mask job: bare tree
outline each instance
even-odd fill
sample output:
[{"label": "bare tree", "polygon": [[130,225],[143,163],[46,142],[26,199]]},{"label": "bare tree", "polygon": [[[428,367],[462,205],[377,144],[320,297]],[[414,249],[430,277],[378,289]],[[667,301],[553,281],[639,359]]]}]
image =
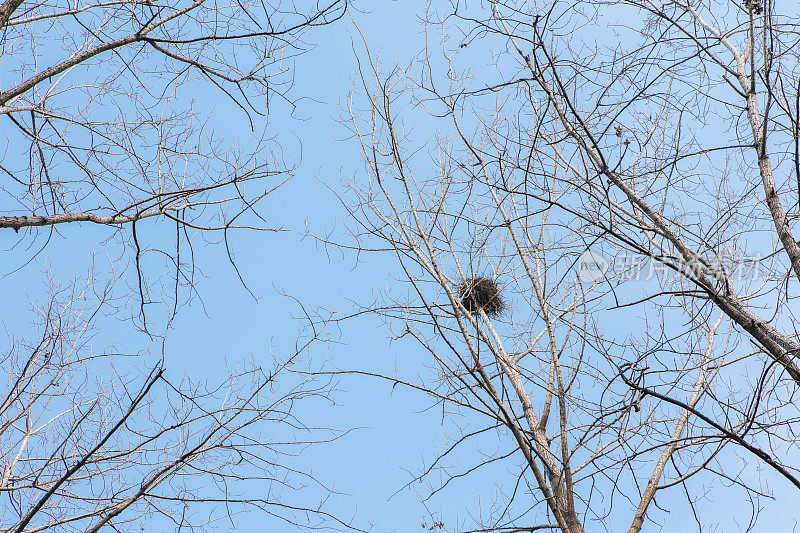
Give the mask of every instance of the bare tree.
[{"label": "bare tree", "polygon": [[[275,97],[292,104],[287,92],[291,85],[291,60],[310,46],[302,39],[309,29],[337,21],[346,9],[345,0],[299,4],[288,2],[211,3],[201,0],[184,5],[176,2],[38,2],[30,4],[7,0],[0,11],[3,53],[1,59],[5,73],[0,100],[0,112],[9,126],[3,130],[5,153],[0,170],[6,177],[0,229],[26,230],[15,246],[21,250],[42,248],[64,223],[96,223],[114,231],[106,237],[126,245],[135,266],[140,302],[138,311],[140,327],[148,332],[147,312],[150,302],[171,300],[173,315],[183,286],[191,294],[194,275],[191,247],[195,237],[217,233],[227,247],[232,229],[280,230],[280,223],[268,221],[259,209],[261,201],[292,175],[280,146],[267,131],[248,139],[219,139],[208,123],[213,114],[199,92],[207,86],[218,92],[214,100],[230,103],[242,113],[243,130],[255,130]],[[173,239],[145,238],[136,221],[154,217],[174,227]],[[154,271],[173,270],[173,288],[159,287],[160,275],[151,280],[140,267],[144,256],[157,256],[164,266]]]},{"label": "bare tree", "polygon": [[[628,531],[657,530],[669,516],[692,516],[699,529],[723,522],[722,530],[755,530],[762,506],[800,490],[800,457],[795,441],[800,422],[793,399],[800,380],[796,301],[800,278],[795,222],[800,208],[798,137],[800,86],[796,20],[773,4],[628,0],[616,2],[488,2],[431,7],[425,18],[425,49],[410,66],[382,71],[367,42],[359,58],[362,86],[349,102],[350,124],[362,150],[368,179],[353,181],[346,199],[358,250],[392,254],[405,293],[393,289],[373,311],[385,317],[394,338],[411,338],[435,363],[435,373],[419,382],[402,375],[384,377],[427,392],[460,422],[454,443],[423,469],[417,480],[430,479],[432,495],[478,469],[516,472],[487,507],[472,507],[463,522],[434,526],[462,531]],[[506,309],[495,318],[469,291],[478,277],[495,282]],[[702,502],[709,495],[735,503],[722,518]],[[460,465],[454,456],[475,457],[468,445],[485,451],[476,464]],[[436,132],[427,141],[418,130]]]},{"label": "bare tree", "polygon": [[301,455],[306,447],[338,438],[344,433],[330,428],[312,426],[294,413],[319,401],[329,402],[330,383],[317,379],[308,371],[307,348],[319,338],[311,335],[298,345],[296,354],[269,363],[258,361],[232,368],[226,379],[216,384],[177,377],[160,362],[148,369],[141,364],[142,355],[97,351],[99,319],[111,288],[95,294],[93,281],[65,288],[51,286],[51,296],[39,311],[38,330],[41,336],[35,339],[11,338],[11,351],[3,354],[2,371],[7,380],[0,407],[0,462],[3,471],[0,486],[4,510],[0,523],[3,531],[79,530],[187,529],[235,528],[241,514],[252,510],[297,528],[349,527],[321,507],[333,491],[306,472]]},{"label": "bare tree", "polygon": [[[291,107],[292,62],[311,45],[304,39],[311,29],[338,21],[348,7],[345,0],[323,2],[99,1],[5,1],[0,5],[0,117],[6,122],[2,132],[0,227],[12,248],[4,253],[2,278],[8,282],[20,268],[42,268],[42,292],[33,294],[33,333],[11,332],[0,364],[6,385],[0,401],[0,491],[3,531],[164,529],[236,527],[238,513],[254,510],[298,527],[349,527],[321,507],[332,491],[309,474],[299,456],[307,446],[337,438],[342,432],[297,417],[304,404],[328,400],[332,384],[312,376],[308,348],[323,337],[320,328],[299,337],[295,351],[273,360],[234,365],[220,382],[192,381],[164,365],[169,356],[150,349],[164,338],[178,310],[195,296],[196,246],[222,244],[238,276],[231,236],[235,230],[279,231],[281,225],[261,212],[261,201],[293,175],[294,167],[265,123],[275,101]],[[88,274],[66,285],[56,260],[43,266],[41,252],[57,238],[83,245],[92,238],[111,258],[103,269],[87,256]],[[108,315],[121,316],[154,341],[143,350],[123,345],[102,332]],[[220,138],[213,125],[216,104],[236,107],[245,134],[236,139]],[[12,311],[10,302],[3,302],[3,315]]]}]

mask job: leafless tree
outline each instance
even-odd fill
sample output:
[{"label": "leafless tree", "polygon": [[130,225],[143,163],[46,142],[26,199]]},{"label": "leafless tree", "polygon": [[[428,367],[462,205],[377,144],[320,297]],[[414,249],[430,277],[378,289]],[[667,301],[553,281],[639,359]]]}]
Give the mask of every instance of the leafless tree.
[{"label": "leafless tree", "polygon": [[326,512],[322,505],[331,496],[331,489],[307,473],[301,454],[308,446],[336,439],[344,433],[330,428],[314,427],[294,413],[304,406],[329,401],[330,384],[308,373],[307,346],[318,339],[313,334],[300,343],[295,354],[274,362],[255,361],[232,369],[226,379],[216,384],[181,377],[160,362],[148,369],[141,364],[142,355],[97,351],[101,312],[111,291],[110,285],[98,292],[92,279],[83,285],[51,286],[51,295],[38,311],[38,339],[10,338],[10,351],[3,354],[2,369],[6,384],[0,405],[0,494],[3,500],[2,530],[19,532],[48,530],[83,531],[150,529],[235,529],[243,512],[261,511],[263,523],[314,529],[331,527],[346,529],[348,525]]},{"label": "leafless tree", "polygon": [[[383,70],[368,42],[358,56],[363,84],[348,103],[349,121],[362,150],[368,179],[354,179],[342,201],[352,216],[356,249],[393,256],[399,283],[373,311],[385,317],[394,338],[411,338],[436,364],[428,378],[384,377],[428,393],[459,422],[453,443],[421,470],[434,493],[480,469],[517,472],[489,506],[472,506],[464,521],[436,526],[461,531],[610,531],[675,530],[676,516],[692,516],[698,530],[719,523],[724,531],[755,530],[763,505],[796,500],[800,483],[800,456],[795,442],[800,422],[793,400],[800,383],[797,302],[800,274],[796,228],[799,206],[798,112],[800,108],[799,28],[793,14],[771,2],[591,1],[541,3],[521,1],[433,4],[425,17],[425,49],[411,65]],[[465,299],[464,286],[475,277],[492,278],[501,290],[507,309],[497,318]],[[706,497],[731,502],[722,516],[704,503]],[[473,457],[480,450],[476,464],[461,465],[457,457]]]},{"label": "leafless tree", "polygon": [[[136,272],[140,303],[137,312],[141,329],[148,330],[147,313],[150,302],[171,300],[173,315],[183,286],[191,295],[194,272],[191,245],[196,236],[215,234],[228,246],[230,231],[243,228],[280,231],[280,222],[268,221],[259,209],[262,200],[292,175],[285,154],[267,130],[248,139],[220,139],[208,123],[213,115],[208,107],[227,102],[242,112],[242,131],[261,131],[272,99],[290,102],[287,92],[291,85],[291,60],[310,46],[303,39],[308,30],[340,19],[346,7],[345,0],[323,2],[240,2],[229,4],[200,0],[189,3],[138,1],[86,2],[24,2],[7,0],[0,9],[4,77],[0,95],[0,111],[8,127],[3,129],[4,153],[1,170],[6,177],[0,227],[24,232],[16,244],[22,265],[25,251],[41,249],[65,223],[99,224],[112,231],[102,237],[127,245]],[[140,267],[144,256],[159,257],[163,263],[151,280]],[[137,221],[155,217],[162,222],[148,241]],[[174,270],[173,289],[161,285],[161,270]],[[214,98],[201,98],[201,91],[216,90]],[[172,223],[173,238],[157,238],[168,230]]]},{"label": "leafless tree", "polygon": [[[309,474],[299,455],[309,445],[337,438],[343,433],[297,416],[303,405],[328,399],[332,384],[313,377],[308,349],[323,335],[318,328],[299,338],[294,352],[273,360],[234,365],[219,383],[189,380],[164,363],[170,356],[149,350],[164,338],[177,311],[195,295],[196,245],[221,243],[238,275],[230,239],[235,230],[279,231],[281,223],[261,213],[261,200],[292,176],[293,166],[265,122],[276,100],[291,107],[292,61],[310,46],[304,37],[315,27],[334,23],[346,12],[346,1],[310,2],[115,1],[5,0],[0,7],[0,117],[2,121],[0,224],[5,244],[2,279],[12,283],[19,268],[42,269],[42,283],[33,293],[33,328],[9,332],[0,367],[6,384],[0,402],[1,529],[5,531],[175,529],[236,528],[238,513],[254,510],[299,527],[349,527],[321,507],[332,491]],[[60,271],[57,257],[44,264],[41,253],[56,239],[108,253],[107,268],[88,256],[86,276]],[[142,351],[103,334],[109,315],[121,316],[154,341]],[[236,107],[245,135],[221,139],[211,124],[215,105]],[[3,315],[26,312],[15,302],[3,302]]]}]

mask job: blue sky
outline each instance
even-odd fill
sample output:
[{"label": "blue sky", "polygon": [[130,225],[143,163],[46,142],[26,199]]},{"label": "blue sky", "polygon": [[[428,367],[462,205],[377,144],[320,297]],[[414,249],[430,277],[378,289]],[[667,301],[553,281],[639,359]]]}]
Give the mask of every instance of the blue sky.
[{"label": "blue sky", "polygon": [[[266,200],[264,211],[274,223],[287,229],[284,233],[239,233],[236,240],[237,264],[258,302],[241,286],[222,247],[199,247],[198,256],[205,278],[197,287],[204,301],[182,309],[165,344],[166,366],[173,377],[186,374],[198,379],[218,377],[228,363],[280,354],[293,346],[300,323],[290,317],[299,311],[297,304],[280,293],[287,293],[308,305],[347,313],[351,300],[364,302],[392,285],[393,264],[381,256],[361,257],[320,246],[305,230],[341,236],[345,214],[328,186],[341,191],[340,181],[363,169],[357,147],[340,123],[343,104],[355,81],[353,42],[361,49],[350,19],[319,29],[309,36],[315,48],[295,62],[296,83],[292,95],[299,103],[293,118],[284,107],[276,103],[266,128],[300,164],[295,177]],[[424,505],[413,490],[399,491],[448,439],[452,421],[442,423],[441,414],[429,409],[426,397],[367,378],[342,377],[334,405],[315,405],[306,416],[339,428],[357,428],[350,435],[330,445],[311,449],[298,461],[343,494],[332,499],[330,510],[344,517],[355,516],[355,525],[379,532],[421,531],[421,521],[430,522],[429,512],[449,525],[469,508],[471,500],[490,498],[502,473],[495,470],[475,474]],[[102,265],[102,229],[75,225],[61,229],[64,237],[55,239],[34,264],[0,281],[3,322],[10,331],[26,329],[27,315],[11,311],[27,307],[27,297],[37,298],[41,273],[48,263],[56,264],[63,279],[86,274],[87,258],[96,252]],[[334,343],[315,347],[313,356],[327,362],[328,368],[354,368],[408,376],[426,372],[423,355],[408,343],[388,343],[385,331],[375,319],[365,318],[344,323]],[[419,17],[426,2],[377,0],[352,15],[374,51],[379,48],[386,65],[410,60],[423,47]],[[248,143],[252,135],[242,114],[211,89],[193,96],[204,106],[213,106],[215,134]],[[145,345],[147,340],[109,318],[104,324],[103,337],[115,337],[124,346]],[[794,524],[792,507],[774,506],[764,524],[774,521],[772,531],[788,531]],[[682,531],[693,523],[691,516],[670,516],[666,531]],[[241,521],[238,531],[264,531],[265,524],[253,516]],[[158,238],[158,222],[139,224],[140,236]],[[0,231],[0,248],[7,251],[15,241],[14,233]],[[709,504],[724,517],[728,503],[713,499]],[[5,273],[14,262],[13,254],[5,254],[2,264]],[[422,131],[433,125],[419,124]]]},{"label": "blue sky", "polygon": [[[328,187],[338,188],[341,179],[362,168],[356,145],[338,141],[348,134],[339,123],[343,103],[354,82],[353,25],[349,19],[308,34],[314,49],[294,62],[295,86],[290,95],[298,103],[292,118],[286,106],[275,100],[266,128],[269,135],[275,135],[290,159],[301,164],[293,179],[267,199],[264,210],[273,224],[289,230],[283,233],[241,232],[235,236],[237,263],[248,285],[260,300],[256,302],[239,282],[222,247],[195,246],[204,279],[197,286],[203,301],[182,309],[167,338],[165,353],[167,371],[174,379],[185,374],[197,380],[217,381],[228,365],[282,355],[293,346],[301,324],[289,316],[300,311],[296,303],[280,293],[286,293],[308,305],[346,312],[352,307],[345,299],[368,301],[373,293],[387,287],[387,266],[374,260],[356,267],[356,257],[333,250],[327,252],[305,233],[307,227],[316,232],[341,231],[343,212]],[[429,405],[426,399],[366,378],[342,379],[333,405],[320,404],[305,414],[309,423],[357,429],[339,442],[310,449],[296,463],[345,495],[333,498],[328,510],[346,518],[355,516],[355,525],[381,531],[416,531],[428,512],[412,492],[403,491],[392,497],[410,478],[408,471],[419,469],[421,455],[428,452],[442,431],[439,416],[421,411]],[[93,254],[100,270],[114,260],[114,247],[99,244],[111,233],[103,228],[77,224],[61,227],[42,255],[24,269],[0,279],[0,297],[3,327],[14,336],[30,331],[31,314],[15,312],[42,298],[42,273],[51,268],[64,284],[86,276]],[[398,366],[414,372],[415,362],[401,359],[408,353],[387,345],[384,333],[372,320],[348,322],[336,336],[340,343],[314,349],[314,358],[328,361],[326,368],[357,368],[391,372]],[[362,30],[392,60],[403,61],[416,53],[420,28],[416,17],[424,2],[375,2],[368,11],[352,12]],[[213,134],[248,144],[266,125],[258,122],[253,134],[243,113],[211,87],[204,87],[202,92],[191,94],[198,106],[213,106]],[[110,316],[102,321],[101,333],[94,339],[98,348],[114,342],[129,353],[148,345],[148,339]],[[138,224],[140,240],[159,240],[161,231],[169,235],[172,228],[151,220]],[[2,256],[3,275],[16,268],[26,254],[18,249]],[[242,518],[238,531],[264,531],[265,523],[254,516]],[[0,232],[0,249],[11,251],[19,236],[11,231]],[[287,527],[276,523],[275,532]],[[158,347],[149,357],[159,357]],[[440,505],[429,509],[438,514]]]}]

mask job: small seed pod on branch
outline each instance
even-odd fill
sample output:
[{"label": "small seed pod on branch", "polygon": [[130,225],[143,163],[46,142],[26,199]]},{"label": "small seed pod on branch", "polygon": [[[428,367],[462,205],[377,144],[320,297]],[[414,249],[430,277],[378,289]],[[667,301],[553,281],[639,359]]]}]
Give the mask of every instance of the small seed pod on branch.
[{"label": "small seed pod on branch", "polygon": [[458,290],[462,305],[472,314],[477,314],[480,308],[490,317],[499,315],[503,310],[505,305],[500,295],[500,291],[494,281],[490,279],[482,277],[476,277],[465,280]]}]

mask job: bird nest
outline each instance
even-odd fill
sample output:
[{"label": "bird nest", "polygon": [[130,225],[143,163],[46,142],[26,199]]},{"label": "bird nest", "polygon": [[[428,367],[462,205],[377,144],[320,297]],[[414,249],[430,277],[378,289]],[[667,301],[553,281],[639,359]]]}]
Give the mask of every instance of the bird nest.
[{"label": "bird nest", "polygon": [[500,295],[500,290],[493,280],[482,277],[477,277],[465,280],[458,290],[462,305],[472,314],[477,314],[481,309],[490,317],[499,315],[505,307],[505,305]]}]

